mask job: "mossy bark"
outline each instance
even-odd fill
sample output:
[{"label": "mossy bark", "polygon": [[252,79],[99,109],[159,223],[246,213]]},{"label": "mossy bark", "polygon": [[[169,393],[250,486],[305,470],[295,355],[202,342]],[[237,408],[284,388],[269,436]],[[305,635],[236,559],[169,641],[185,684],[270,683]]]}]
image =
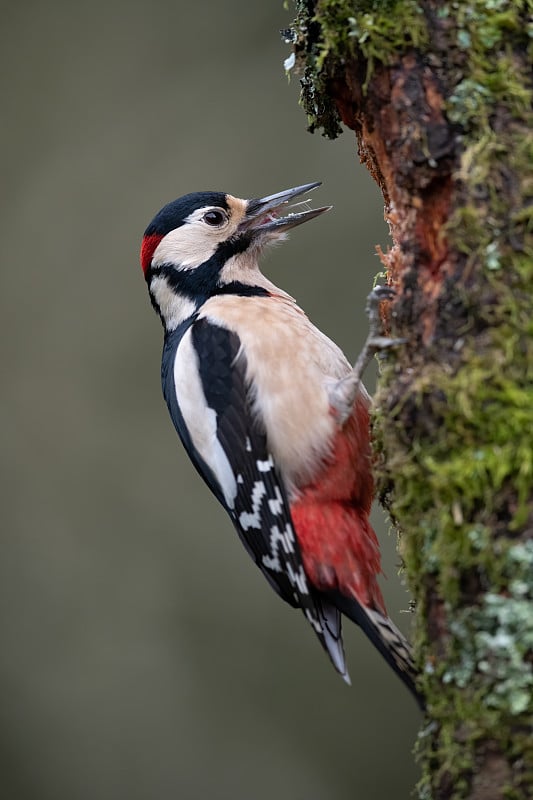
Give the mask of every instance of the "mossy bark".
[{"label": "mossy bark", "polygon": [[533,585],[533,320],[532,165],[531,0],[419,0],[299,0],[294,30],[296,65],[302,76],[302,100],[311,129],[320,128],[331,138],[341,132],[340,121],[356,133],[359,154],[383,192],[393,245],[382,257],[397,296],[387,317],[393,335],[408,340],[384,361],[376,402],[375,425],[377,472],[382,499],[401,532],[401,548],[416,607],[415,643],[428,710],[417,748],[423,769],[420,798],[487,800],[533,797]]}]

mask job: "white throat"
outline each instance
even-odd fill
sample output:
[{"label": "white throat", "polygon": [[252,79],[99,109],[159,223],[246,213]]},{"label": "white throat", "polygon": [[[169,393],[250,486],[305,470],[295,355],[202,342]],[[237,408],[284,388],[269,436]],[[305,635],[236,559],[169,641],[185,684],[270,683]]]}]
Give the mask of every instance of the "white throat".
[{"label": "white throat", "polygon": [[164,321],[166,330],[170,331],[174,330],[183,322],[190,317],[196,312],[197,308],[196,304],[191,300],[175,292],[169,285],[165,276],[154,276],[150,282],[150,291]]}]

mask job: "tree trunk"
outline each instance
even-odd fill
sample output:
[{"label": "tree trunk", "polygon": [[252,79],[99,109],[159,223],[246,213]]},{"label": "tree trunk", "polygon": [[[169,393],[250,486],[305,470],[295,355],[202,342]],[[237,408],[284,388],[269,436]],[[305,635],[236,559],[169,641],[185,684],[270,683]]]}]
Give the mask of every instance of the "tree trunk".
[{"label": "tree trunk", "polygon": [[401,549],[416,608],[415,648],[421,667],[420,685],[427,697],[427,717],[417,747],[423,773],[419,794],[421,798],[487,800],[533,797],[533,609],[531,598],[533,579],[533,253],[531,208],[533,148],[531,118],[531,0],[457,0],[453,2],[401,0],[312,0],[298,2],[294,36],[297,69],[302,71],[302,99],[311,130],[322,128],[330,138],[340,133],[340,120],[356,133],[360,157],[382,189],[393,245],[382,258],[397,296],[387,316],[393,336],[405,337],[408,343],[386,356],[379,384],[374,422],[377,471],[382,499],[401,532]]}]

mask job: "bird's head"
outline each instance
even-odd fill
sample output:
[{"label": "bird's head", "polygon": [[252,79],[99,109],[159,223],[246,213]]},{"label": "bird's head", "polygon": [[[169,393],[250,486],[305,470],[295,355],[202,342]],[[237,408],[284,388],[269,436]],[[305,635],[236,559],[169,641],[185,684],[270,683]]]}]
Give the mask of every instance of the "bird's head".
[{"label": "bird's head", "polygon": [[268,244],[283,238],[290,229],[327,211],[331,206],[305,210],[289,205],[293,199],[319,186],[319,181],[283,191],[267,197],[245,200],[220,192],[199,192],[186,195],[164,206],[146,229],[141,245],[141,264],[149,289],[153,305],[160,315],[166,329],[171,330],[193,313],[210,297],[219,294],[268,294],[266,287],[269,283],[259,272],[257,261],[260,251]]}]

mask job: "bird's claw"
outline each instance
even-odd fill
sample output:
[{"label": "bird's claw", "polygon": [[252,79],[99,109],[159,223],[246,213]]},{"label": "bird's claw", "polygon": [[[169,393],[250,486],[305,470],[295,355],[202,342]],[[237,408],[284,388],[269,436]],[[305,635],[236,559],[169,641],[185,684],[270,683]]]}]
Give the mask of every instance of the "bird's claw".
[{"label": "bird's claw", "polygon": [[383,345],[377,344],[380,339],[384,340],[389,337],[384,337],[382,333],[382,321],[380,313],[380,306],[382,301],[390,301],[395,297],[396,293],[392,286],[385,285],[376,285],[367,298],[366,307],[366,311],[369,321],[369,345],[371,340],[376,340],[376,349],[389,346],[385,341]]},{"label": "bird's claw", "polygon": [[382,301],[387,300],[392,300],[396,294],[396,290],[391,286],[389,285],[377,284],[369,294],[367,298],[367,308],[376,304],[378,304]]},{"label": "bird's claw", "polygon": [[377,285],[367,297],[366,309],[369,320],[369,330],[367,338],[350,375],[337,383],[331,393],[330,401],[338,413],[341,424],[343,424],[351,412],[352,406],[360,386],[362,375],[374,355],[386,349],[404,344],[408,340],[401,338],[393,338],[384,335],[382,321],[380,313],[380,305],[382,301],[389,301],[397,294],[391,286]]},{"label": "bird's claw", "polygon": [[391,301],[396,295],[396,291],[392,286],[386,285],[376,285],[367,297],[366,310],[369,320],[369,334],[365,345],[368,349],[370,355],[377,353],[382,350],[401,345],[406,343],[407,339],[403,338],[393,338],[384,335],[382,329],[382,321],[380,313],[380,305],[382,301]]},{"label": "bird's claw", "polygon": [[378,336],[371,336],[368,342],[369,347],[376,351],[387,349],[395,346],[399,346],[405,344],[408,340],[405,338],[393,338],[382,335]]}]

